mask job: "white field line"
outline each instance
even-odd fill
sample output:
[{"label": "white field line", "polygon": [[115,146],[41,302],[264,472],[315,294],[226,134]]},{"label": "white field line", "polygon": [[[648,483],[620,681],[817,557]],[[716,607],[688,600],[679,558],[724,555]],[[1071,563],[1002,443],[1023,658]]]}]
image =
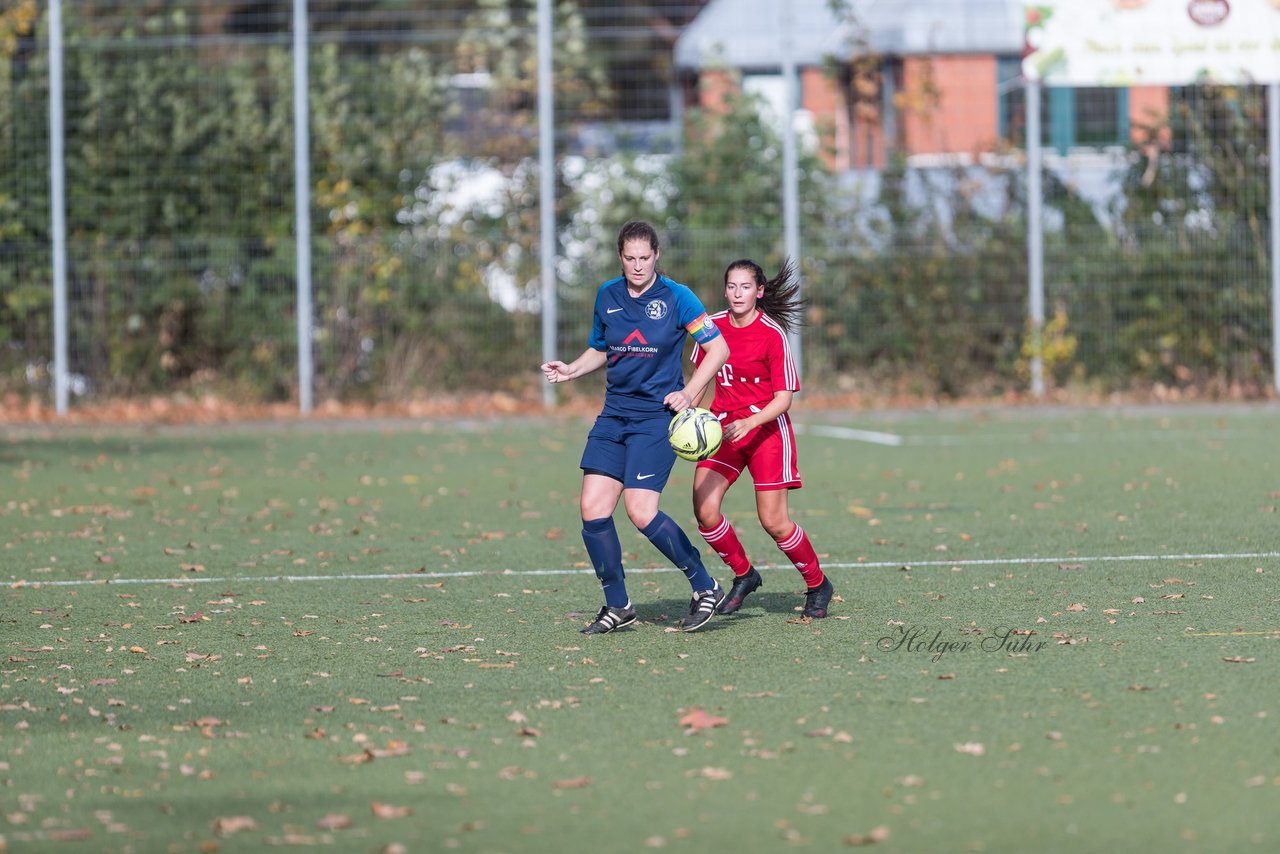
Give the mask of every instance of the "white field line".
[{"label": "white field line", "polygon": [[900,446],[904,444],[904,438],[900,435],[882,432],[823,425],[817,425],[803,426],[797,425],[796,432],[806,433],[834,438],[845,439],[889,446]]},{"label": "white field line", "polygon": [[[469,570],[422,572],[318,575],[218,576],[191,576],[167,578],[139,578],[43,580],[16,580],[9,583],[10,590],[24,588],[141,585],[242,584],[273,582],[295,583],[460,578],[491,576],[523,577],[569,575],[592,575],[594,571],[584,568],[559,568],[520,570]],[[1273,559],[1280,558],[1280,552],[1246,552],[1154,555],[1147,554],[1088,556],[945,560],[840,562],[823,563],[824,569],[956,567],[1058,564],[1069,566],[1091,563],[1200,561]],[[652,574],[678,571],[673,567],[627,568],[627,574]],[[776,565],[762,565],[762,568],[781,568]]]},{"label": "white field line", "polygon": [[1023,434],[1009,433],[972,433],[956,435],[906,435],[820,424],[796,424],[796,433],[896,447],[909,446],[959,447],[991,445],[1072,444],[1104,442],[1195,441],[1222,440],[1235,437],[1256,435],[1256,432],[1225,429],[1214,429],[1203,431],[1173,430],[1149,430],[1083,433],[1077,432],[1043,433],[1035,431]]}]

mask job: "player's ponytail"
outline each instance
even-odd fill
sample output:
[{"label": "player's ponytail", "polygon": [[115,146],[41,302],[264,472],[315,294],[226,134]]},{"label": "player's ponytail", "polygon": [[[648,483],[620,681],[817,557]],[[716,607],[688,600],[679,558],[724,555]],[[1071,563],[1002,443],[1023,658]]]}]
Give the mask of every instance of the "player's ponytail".
[{"label": "player's ponytail", "polygon": [[789,258],[784,260],[781,270],[774,278],[768,280],[760,265],[749,259],[740,259],[731,263],[725,270],[726,283],[730,272],[738,269],[750,271],[758,287],[763,285],[763,295],[757,300],[757,308],[777,322],[785,331],[790,332],[804,323],[804,311],[808,301],[800,297],[800,284],[795,262]]}]

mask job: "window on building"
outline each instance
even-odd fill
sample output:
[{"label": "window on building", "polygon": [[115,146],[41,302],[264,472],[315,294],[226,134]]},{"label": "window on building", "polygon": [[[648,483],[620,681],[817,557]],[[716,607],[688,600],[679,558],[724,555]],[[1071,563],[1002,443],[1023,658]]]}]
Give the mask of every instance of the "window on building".
[{"label": "window on building", "polygon": [[[1125,145],[1129,137],[1128,89],[1112,87],[1064,87],[1042,86],[1040,91],[1041,143],[1065,155],[1071,148]],[[1025,90],[1022,85],[1020,59],[1004,56],[998,64],[999,129],[1001,137],[1015,147],[1023,147],[1025,138]]]}]

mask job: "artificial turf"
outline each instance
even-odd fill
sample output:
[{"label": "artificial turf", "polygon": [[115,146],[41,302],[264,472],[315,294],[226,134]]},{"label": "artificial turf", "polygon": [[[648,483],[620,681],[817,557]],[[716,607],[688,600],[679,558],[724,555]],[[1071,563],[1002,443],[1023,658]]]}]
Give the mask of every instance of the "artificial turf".
[{"label": "artificial turf", "polygon": [[[1280,750],[1271,734],[1280,711],[1274,677],[1280,633],[1276,507],[1280,502],[1280,411],[1269,407],[1210,410],[980,410],[897,414],[806,412],[800,407],[802,490],[792,495],[793,515],[808,531],[839,594],[826,621],[801,621],[802,581],[755,523],[749,488],[735,487],[725,508],[766,580],[740,612],[690,634],[673,630],[688,605],[689,586],[618,513],[638,624],[599,638],[577,633],[602,601],[578,534],[576,462],[587,424],[572,419],[366,424],[270,424],[179,430],[11,431],[0,446],[0,580],[1,850],[194,851],[312,846],[349,850],[520,852],[571,848],[939,851],[1270,850],[1280,842]],[[680,463],[662,503],[691,533],[690,465]],[[708,567],[725,582],[728,571],[710,554]]]}]

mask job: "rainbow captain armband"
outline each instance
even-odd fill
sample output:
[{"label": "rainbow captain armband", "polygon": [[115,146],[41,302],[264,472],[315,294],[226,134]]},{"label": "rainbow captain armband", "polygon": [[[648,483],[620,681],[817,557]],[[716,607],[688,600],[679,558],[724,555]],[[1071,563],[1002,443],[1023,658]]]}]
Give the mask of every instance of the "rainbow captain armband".
[{"label": "rainbow captain armband", "polygon": [[685,326],[687,331],[700,345],[718,336],[719,330],[705,312],[696,319]]}]

